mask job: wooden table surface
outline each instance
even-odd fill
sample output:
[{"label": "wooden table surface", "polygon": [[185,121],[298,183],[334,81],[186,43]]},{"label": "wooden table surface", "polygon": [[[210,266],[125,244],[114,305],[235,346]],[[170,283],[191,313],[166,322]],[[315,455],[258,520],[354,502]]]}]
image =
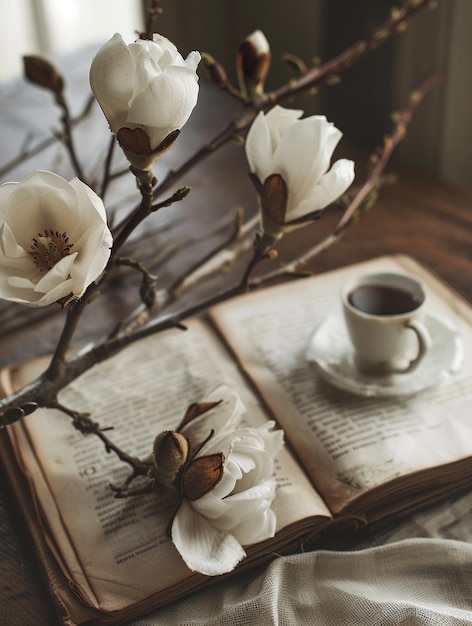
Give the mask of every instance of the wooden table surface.
[{"label": "wooden table surface", "polygon": [[[457,190],[417,172],[391,166],[387,170],[398,177],[398,181],[384,188],[375,207],[350,229],[342,241],[325,252],[311,263],[310,268],[316,273],[383,254],[407,253],[426,264],[472,302],[472,192]],[[13,499],[3,479],[0,488],[0,625],[15,626],[54,625],[56,618],[46,588],[41,579]],[[254,193],[248,181],[243,151],[239,146],[229,145],[181,182],[192,184],[193,190],[185,209],[179,207],[174,214],[180,226],[172,232],[172,238],[182,230],[188,233],[194,229],[205,246],[204,231],[240,203],[251,211],[255,203]],[[54,334],[60,326],[60,313],[45,317],[34,314],[28,324],[18,324],[15,315],[2,324],[0,331],[0,364],[6,364],[49,351],[53,345]],[[188,128],[180,139],[171,160],[182,158],[189,145],[197,145],[214,125],[224,123],[225,113],[220,95],[216,96],[209,90],[203,90],[201,104]],[[79,339],[88,339],[127,305],[126,295],[120,300],[105,293],[97,311],[79,332]],[[329,228],[336,216],[331,216],[285,240],[281,247],[281,256],[290,258],[301,246]],[[24,88],[15,87],[6,94],[13,103]],[[28,167],[25,163],[20,169],[20,175]],[[199,250],[198,243],[193,245],[192,250]],[[8,147],[2,142],[2,152]]]}]

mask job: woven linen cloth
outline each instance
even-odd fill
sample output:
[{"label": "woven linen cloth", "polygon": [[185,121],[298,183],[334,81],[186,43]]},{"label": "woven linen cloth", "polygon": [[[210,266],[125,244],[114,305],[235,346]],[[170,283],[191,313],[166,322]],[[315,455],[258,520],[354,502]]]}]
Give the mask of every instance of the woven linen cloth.
[{"label": "woven linen cloth", "polygon": [[426,509],[390,527],[355,549],[341,552],[322,550],[276,559],[267,567],[193,595],[137,621],[132,621],[133,626],[214,626],[218,625],[243,626],[289,626],[296,625],[333,626],[424,626],[460,626],[472,624],[472,494],[467,494]]}]

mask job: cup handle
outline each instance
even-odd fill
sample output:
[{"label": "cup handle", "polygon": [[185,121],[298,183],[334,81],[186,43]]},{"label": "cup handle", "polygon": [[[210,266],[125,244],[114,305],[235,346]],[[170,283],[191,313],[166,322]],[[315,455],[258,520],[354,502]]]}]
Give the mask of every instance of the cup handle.
[{"label": "cup handle", "polygon": [[432,342],[430,334],[423,323],[415,320],[411,320],[404,325],[414,331],[418,340],[418,355],[412,360],[409,363],[405,368],[393,370],[399,373],[408,373],[413,371],[419,364],[431,346]]}]

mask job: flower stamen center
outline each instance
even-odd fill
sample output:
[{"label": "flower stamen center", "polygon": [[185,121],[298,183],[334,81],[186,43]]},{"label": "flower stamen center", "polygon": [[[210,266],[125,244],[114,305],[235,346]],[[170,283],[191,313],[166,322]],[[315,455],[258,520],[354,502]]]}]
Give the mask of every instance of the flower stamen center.
[{"label": "flower stamen center", "polygon": [[70,251],[73,246],[65,232],[60,233],[59,231],[45,230],[44,233],[38,233],[37,237],[33,237],[32,242],[31,249],[29,253],[32,257],[35,264],[41,272],[46,272],[53,268],[61,259],[70,254]]}]

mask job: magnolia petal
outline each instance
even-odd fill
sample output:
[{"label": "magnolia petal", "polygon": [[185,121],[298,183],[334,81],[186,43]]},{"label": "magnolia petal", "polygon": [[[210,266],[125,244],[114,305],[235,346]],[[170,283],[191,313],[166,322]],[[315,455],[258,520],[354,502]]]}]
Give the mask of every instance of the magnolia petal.
[{"label": "magnolia petal", "polygon": [[242,474],[247,473],[255,469],[256,465],[253,455],[249,454],[239,453],[239,445],[238,448],[233,451],[231,455],[231,459],[239,469]]},{"label": "magnolia petal", "polygon": [[73,281],[69,279],[58,285],[58,287],[45,294],[41,299],[37,301],[36,306],[44,306],[52,304],[57,302],[63,298],[67,298],[72,292],[73,285]]},{"label": "magnolia petal", "polygon": [[[102,237],[99,245],[95,249],[87,250],[90,245],[90,238],[88,241],[73,267],[71,273],[74,283],[74,288],[73,292],[76,297],[81,296],[90,284],[100,277],[106,266],[110,257],[111,242],[108,229],[104,228],[101,233]],[[97,240],[99,234],[97,232]]]},{"label": "magnolia petal", "polygon": [[232,571],[236,566],[246,555],[245,551],[240,544],[231,534],[223,533],[217,530],[206,520],[202,516],[195,512],[187,502],[183,501],[174,518],[171,531],[172,540],[176,548],[187,565],[192,570],[210,576],[220,575]]},{"label": "magnolia petal", "polygon": [[175,44],[161,34],[155,33],[153,36],[153,40],[162,50],[167,52],[167,56],[172,64],[185,66],[195,71],[196,70],[201,59],[200,53],[196,51],[191,51],[185,60],[183,58],[179,52]]},{"label": "magnolia petal", "polygon": [[26,176],[17,187],[29,192],[35,198],[39,196],[43,199],[50,200],[52,197],[54,205],[58,208],[64,206],[68,206],[75,203],[75,194],[68,181],[61,176],[53,172],[38,170]]},{"label": "magnolia petal", "polygon": [[274,171],[281,172],[289,189],[289,201],[287,213],[287,221],[291,219],[291,211],[300,201],[304,199],[311,189],[328,170],[333,151],[343,135],[335,126],[327,122],[323,116],[313,116],[299,121],[289,128],[275,151],[273,162]]},{"label": "magnolia petal", "polygon": [[232,493],[236,487],[236,483],[241,479],[243,475],[241,469],[232,457],[232,453],[228,452],[225,459],[224,472],[219,484],[215,486],[211,493],[216,497],[222,499]]},{"label": "magnolia petal", "polygon": [[18,245],[11,229],[7,223],[3,222],[0,226],[0,270],[1,272],[1,267],[10,266],[23,270],[28,270],[33,268],[34,264],[30,255],[26,252],[22,246]]},{"label": "magnolia petal", "polygon": [[274,537],[276,532],[276,516],[273,510],[269,508],[270,503],[267,503],[267,507],[257,515],[252,515],[244,520],[234,531],[239,542],[243,545],[247,545],[259,542]]},{"label": "magnolia petal", "polygon": [[19,245],[29,251],[33,238],[46,229],[51,230],[70,231],[77,219],[78,213],[75,209],[77,203],[74,191],[70,187],[67,181],[55,173],[38,171],[29,175],[20,183],[15,183],[16,189],[9,197],[4,214],[4,218],[8,223]]},{"label": "magnolia petal", "polygon": [[281,173],[273,167],[273,156],[277,146],[280,141],[292,124],[303,114],[302,110],[289,109],[276,105],[265,116],[263,112],[259,113],[251,126],[246,139],[246,154],[250,171],[256,174],[261,184],[263,184],[265,180],[270,174]]},{"label": "magnolia petal", "polygon": [[[44,294],[34,291],[35,283],[28,279],[17,277],[13,277],[9,279],[10,283],[7,300],[35,308],[47,306],[55,302],[71,293],[72,282],[70,279],[61,283],[55,288]],[[0,291],[2,295],[7,292],[0,278]]]},{"label": "magnolia petal", "polygon": [[[270,478],[257,484],[246,490],[239,493],[229,495],[222,501],[225,505],[218,518],[215,518],[215,525],[221,530],[231,531],[243,544],[235,531],[244,520],[250,520],[261,511],[269,507],[275,495],[276,485],[274,478]],[[207,518],[205,503],[201,501],[197,501],[193,504],[195,509]]]},{"label": "magnolia petal", "polygon": [[197,68],[201,59],[201,54],[197,51],[191,51],[187,56],[185,60],[185,63],[186,67],[191,69],[195,72]]},{"label": "magnolia petal", "polygon": [[207,497],[192,503],[193,508],[204,517],[217,529],[222,532],[230,532],[243,545],[266,539],[273,535],[276,518],[265,516],[266,510],[270,508],[276,489],[275,480],[270,479],[237,496],[232,495],[222,500],[219,509],[219,515],[215,515],[215,509],[210,508],[210,500],[204,502]]},{"label": "magnolia petal", "polygon": [[289,109],[276,105],[266,114],[265,119],[270,131],[272,146],[272,153],[274,153],[276,148],[287,132],[289,128],[293,126],[296,121],[303,115],[303,110]]},{"label": "magnolia petal", "polygon": [[[132,124],[138,124],[145,127],[165,129],[159,143],[173,130],[181,128],[185,124],[197,102],[198,94],[198,85],[195,72],[185,67],[179,67],[171,66],[163,73],[148,81],[147,88],[136,95],[131,104],[127,120]],[[157,144],[152,140],[151,144],[154,149]]]},{"label": "magnolia petal", "polygon": [[45,273],[35,286],[35,291],[43,293],[46,293],[51,290],[58,288],[60,284],[66,281],[71,272],[71,270],[78,253],[68,255],[55,264],[49,271]]},{"label": "magnolia petal", "polygon": [[271,476],[266,479],[253,485],[249,488],[230,495],[225,499],[232,505],[242,506],[245,502],[251,506],[251,502],[258,500],[270,500],[275,493],[276,485],[275,479]]},{"label": "magnolia petal", "polygon": [[273,459],[281,451],[284,445],[284,432],[280,429],[276,429],[276,424],[274,420],[270,420],[262,427],[258,429],[258,434],[264,441],[265,450]]},{"label": "magnolia petal", "polygon": [[[272,457],[265,451],[263,451],[258,454],[254,452],[253,457],[254,464],[249,471],[243,473],[234,490],[233,495],[245,492],[265,480],[272,475],[274,469]],[[240,459],[249,456],[247,455],[240,455]]]},{"label": "magnolia petal", "polygon": [[166,57],[171,57],[164,48],[152,41],[148,40],[138,40],[128,45],[128,51],[132,59],[134,67],[136,70],[133,79],[133,93],[127,104],[138,94],[147,88],[149,81],[153,79],[156,74],[158,75],[162,73],[164,69],[164,65],[167,65]]},{"label": "magnolia petal", "polygon": [[350,186],[354,179],[354,163],[347,159],[340,159],[334,163],[331,169],[324,175],[316,186],[311,191],[310,195],[291,212],[290,216],[290,220],[298,219],[316,210],[324,208],[333,202],[343,194]]},{"label": "magnolia petal", "polygon": [[[67,281],[70,286],[68,276],[76,255],[70,255],[59,262],[50,270],[46,274],[42,274],[38,271],[34,272],[41,277],[39,280],[32,280],[36,277],[34,275],[25,277],[14,275],[8,277],[7,281],[10,286],[16,289],[31,289],[36,292],[43,294],[53,290],[61,289],[60,285]],[[70,294],[70,289],[62,295]]]},{"label": "magnolia petal", "polygon": [[228,510],[228,505],[225,499],[216,494],[213,490],[198,500],[193,502],[192,505],[195,511],[199,513],[206,518],[213,521],[221,519],[225,515]]},{"label": "magnolia petal", "polygon": [[153,42],[159,45],[162,50],[166,50],[170,52],[172,56],[178,55],[181,59],[182,58],[175,44],[170,40],[161,34],[157,33],[153,33]]},{"label": "magnolia petal", "polygon": [[[259,427],[256,429],[250,429],[253,436],[257,437],[260,442],[261,440],[261,448],[267,452],[273,457],[281,450],[284,444],[284,438],[283,431],[279,429],[276,429],[276,424],[274,420],[269,420],[264,425]],[[244,445],[245,439],[242,445]]]},{"label": "magnolia petal", "polygon": [[[198,52],[193,53],[190,65],[184,60],[173,43],[161,35],[155,35],[153,41],[147,40],[139,40],[133,43],[129,44],[128,49],[132,57],[137,70],[134,79],[134,83],[133,98],[142,91],[146,90],[148,84],[154,77],[164,73],[171,67],[187,67],[191,70],[193,74],[200,59],[200,56]],[[195,54],[197,61],[195,66],[192,65]]]},{"label": "magnolia petal", "polygon": [[89,77],[91,88],[110,125],[112,131],[116,133],[124,124],[126,120],[129,100],[132,96],[131,80],[135,72],[134,63],[127,46],[118,32],[98,51],[91,64]]},{"label": "magnolia petal", "polygon": [[35,285],[29,277],[13,276],[8,276],[7,281],[8,285],[14,289],[34,289]]},{"label": "magnolia petal", "polygon": [[[72,270],[71,275],[74,280],[74,295],[81,295],[90,284],[98,279],[106,268],[110,255],[110,248],[102,244],[96,250],[92,257],[86,261],[80,255],[78,258]],[[108,240],[104,235],[102,242]]]},{"label": "magnolia petal", "polygon": [[[69,182],[70,186],[76,191],[78,202],[87,201],[96,209],[96,211],[102,222],[106,224],[107,220],[106,210],[103,201],[98,195],[93,192],[91,188],[84,184],[76,177]],[[111,234],[110,236],[110,242],[111,240]]]},{"label": "magnolia petal", "polygon": [[8,284],[9,280],[7,282],[0,277],[0,296],[13,302],[31,307],[36,307],[35,295],[33,291],[31,281],[27,281],[24,288],[21,286],[17,286]]},{"label": "magnolia petal", "polygon": [[271,172],[272,154],[272,145],[269,130],[263,112],[260,112],[255,119],[249,130],[245,144],[245,149],[250,171],[256,175],[262,185]]},{"label": "magnolia petal", "polygon": [[73,281],[70,279],[65,281],[50,291],[46,293],[39,298],[33,303],[29,305],[35,307],[40,307],[47,306],[51,304],[55,303],[64,298],[70,295],[72,291]]},{"label": "magnolia petal", "polygon": [[7,200],[11,193],[15,190],[17,186],[17,182],[7,182],[0,185],[0,219],[2,218],[4,207]]}]

